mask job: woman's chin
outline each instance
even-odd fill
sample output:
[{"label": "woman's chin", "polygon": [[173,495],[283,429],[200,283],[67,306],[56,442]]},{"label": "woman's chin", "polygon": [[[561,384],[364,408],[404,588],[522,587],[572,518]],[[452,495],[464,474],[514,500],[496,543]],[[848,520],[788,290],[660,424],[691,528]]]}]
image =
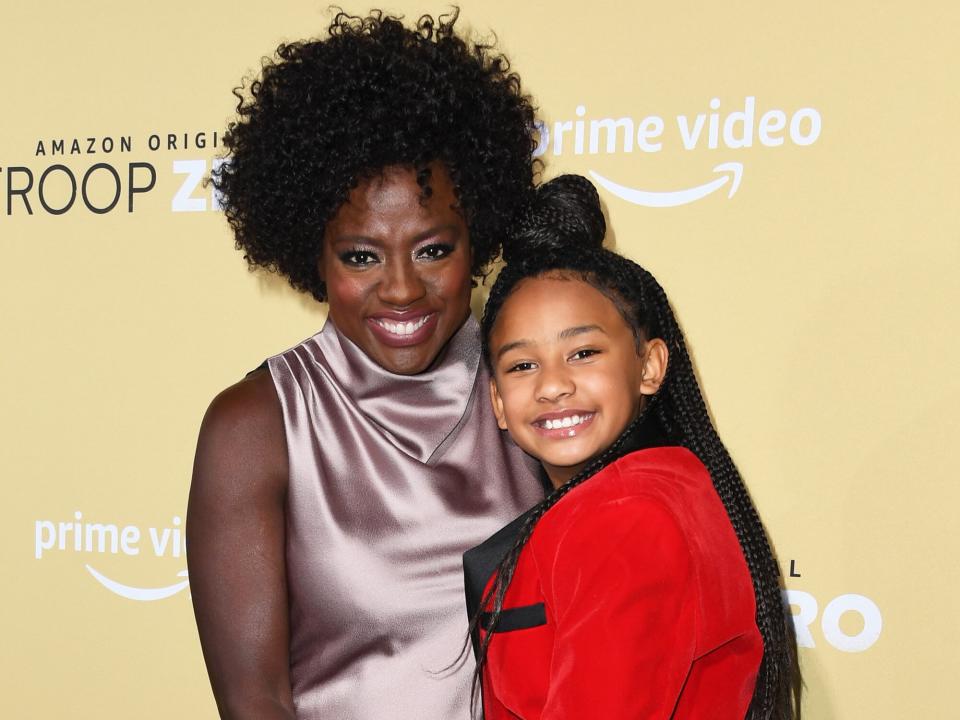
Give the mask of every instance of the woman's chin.
[{"label": "woman's chin", "polygon": [[403,348],[384,348],[371,357],[377,364],[390,373],[402,375],[415,375],[425,372],[433,366],[439,354],[437,350],[414,346]]}]

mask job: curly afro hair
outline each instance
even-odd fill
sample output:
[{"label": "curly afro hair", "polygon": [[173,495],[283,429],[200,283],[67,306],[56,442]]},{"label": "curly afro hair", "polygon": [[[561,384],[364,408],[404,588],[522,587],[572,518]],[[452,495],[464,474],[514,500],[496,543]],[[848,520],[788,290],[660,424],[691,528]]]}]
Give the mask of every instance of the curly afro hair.
[{"label": "curly afro hair", "polygon": [[376,9],[363,19],[340,12],[332,21],[326,38],[280,45],[274,59],[264,58],[261,76],[250,84],[248,93],[237,87],[237,117],[223,137],[228,159],[210,179],[222,196],[224,212],[249,265],[281,273],[294,287],[325,301],[326,289],[317,272],[325,226],[358,183],[393,165],[414,167],[425,198],[431,196],[429,164],[437,160],[447,167],[470,232],[475,278],[496,257],[510,221],[534,188],[534,109],[507,60],[490,45],[466,40],[453,32],[459,11],[435,18],[425,14],[409,29],[399,19]]}]

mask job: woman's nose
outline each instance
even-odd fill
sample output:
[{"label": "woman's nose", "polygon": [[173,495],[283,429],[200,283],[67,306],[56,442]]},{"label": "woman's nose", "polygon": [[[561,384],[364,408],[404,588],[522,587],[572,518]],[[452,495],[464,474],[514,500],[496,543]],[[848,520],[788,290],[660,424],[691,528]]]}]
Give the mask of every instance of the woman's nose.
[{"label": "woman's nose", "polygon": [[425,285],[414,264],[411,260],[398,260],[387,263],[384,276],[378,289],[378,295],[383,302],[398,307],[407,307],[423,297],[426,291]]}]

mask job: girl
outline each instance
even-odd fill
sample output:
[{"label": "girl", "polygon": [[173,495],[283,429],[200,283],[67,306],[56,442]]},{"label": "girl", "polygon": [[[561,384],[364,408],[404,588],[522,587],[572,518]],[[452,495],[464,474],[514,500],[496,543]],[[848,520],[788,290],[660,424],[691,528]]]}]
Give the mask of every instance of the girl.
[{"label": "girl", "polygon": [[564,175],[540,187],[536,202],[519,224],[514,247],[525,247],[522,260],[509,257],[492,290],[483,320],[484,355],[492,374],[490,389],[496,420],[525,451],[537,458],[555,491],[544,501],[465,556],[468,602],[486,720],[505,718],[568,720],[635,718],[732,719],[793,719],[798,705],[795,650],[778,582],[778,567],[743,482],[709,418],[682,336],[662,288],[644,268],[601,247],[605,226],[596,191],[585,178]]}]

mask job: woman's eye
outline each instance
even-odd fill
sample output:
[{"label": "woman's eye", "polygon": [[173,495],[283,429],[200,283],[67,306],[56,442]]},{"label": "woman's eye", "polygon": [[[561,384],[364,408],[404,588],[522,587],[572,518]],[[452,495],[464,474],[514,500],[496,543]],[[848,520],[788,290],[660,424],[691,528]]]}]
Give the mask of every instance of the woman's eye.
[{"label": "woman's eye", "polygon": [[453,245],[441,243],[435,243],[420,248],[417,252],[417,257],[430,260],[434,260],[442,258],[450,254],[454,249]]},{"label": "woman's eye", "polygon": [[351,250],[340,254],[340,260],[345,264],[358,267],[362,267],[370,265],[374,263],[378,260],[377,256],[372,252],[365,250]]},{"label": "woman's eye", "polygon": [[586,349],[581,349],[575,352],[571,357],[572,360],[576,360],[585,359],[591,357],[600,353],[600,351],[596,349],[590,348],[584,348]]}]

